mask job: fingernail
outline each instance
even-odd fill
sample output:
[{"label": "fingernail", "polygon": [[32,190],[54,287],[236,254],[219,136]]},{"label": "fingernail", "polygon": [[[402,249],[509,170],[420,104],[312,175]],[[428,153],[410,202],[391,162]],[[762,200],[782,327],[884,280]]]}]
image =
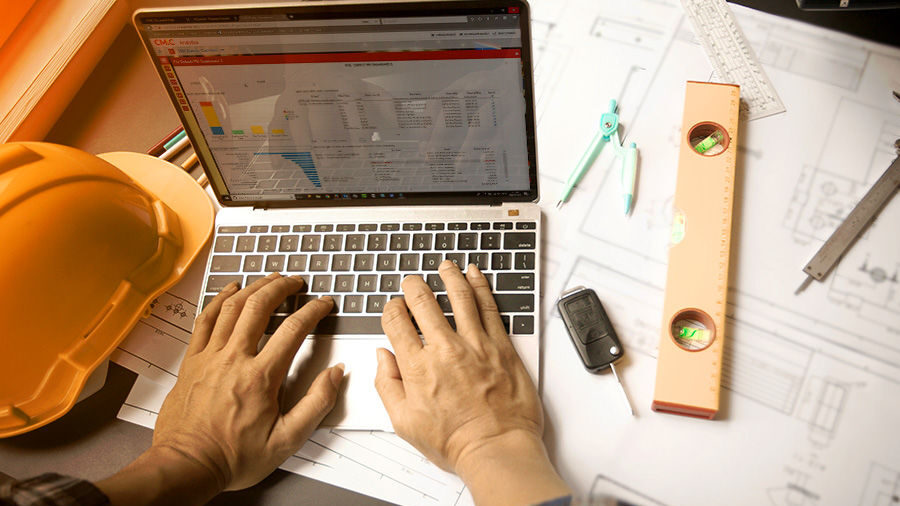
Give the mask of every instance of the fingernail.
[{"label": "fingernail", "polygon": [[231,292],[235,291],[239,288],[240,284],[236,281],[232,281],[221,291],[226,292]]},{"label": "fingernail", "polygon": [[319,300],[333,304],[334,302],[334,300],[330,295],[320,296]]},{"label": "fingernail", "polygon": [[474,264],[469,264],[468,268],[468,272],[472,274],[474,276],[483,277],[483,275],[476,265]]},{"label": "fingernail", "polygon": [[290,279],[295,280],[301,283],[301,284],[305,284],[305,281],[303,277],[298,275],[294,275],[289,277]]},{"label": "fingernail", "polygon": [[329,374],[330,379],[335,388],[339,388],[343,378],[345,365],[342,363],[340,363],[334,366],[333,366]]},{"label": "fingernail", "polygon": [[277,272],[273,272],[266,276],[267,279],[276,279],[282,276],[281,275],[281,274]]}]

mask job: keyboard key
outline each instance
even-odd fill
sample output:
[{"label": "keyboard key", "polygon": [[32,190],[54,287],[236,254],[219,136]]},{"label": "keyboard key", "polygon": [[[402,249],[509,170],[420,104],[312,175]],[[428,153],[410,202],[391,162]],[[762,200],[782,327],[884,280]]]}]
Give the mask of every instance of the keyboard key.
[{"label": "keyboard key", "polygon": [[404,251],[409,250],[410,242],[410,234],[391,234],[390,241],[390,249],[393,251]]},{"label": "keyboard key", "polygon": [[218,236],[215,241],[214,252],[223,252],[228,253],[232,252],[234,247],[235,237],[233,236]]},{"label": "keyboard key", "polygon": [[432,231],[437,231],[444,230],[444,224],[442,223],[426,223],[425,226],[425,230]]},{"label": "keyboard key", "polygon": [[354,270],[359,271],[372,271],[374,268],[374,255],[370,254],[356,254],[354,261]]},{"label": "keyboard key", "polygon": [[338,224],[336,227],[336,231],[343,232],[354,231],[357,229],[356,228],[355,224]]},{"label": "keyboard key", "polygon": [[343,235],[336,235],[330,234],[324,236],[324,242],[323,251],[340,251],[343,241]]},{"label": "keyboard key", "polygon": [[293,272],[302,271],[306,270],[307,260],[307,255],[303,254],[298,255],[290,255],[288,258],[288,266],[287,270]]},{"label": "keyboard key", "polygon": [[362,274],[358,276],[357,287],[357,291],[362,292],[372,292],[376,291],[377,275],[371,274]]},{"label": "keyboard key", "polygon": [[500,249],[500,242],[501,234],[492,232],[486,232],[481,234],[481,249],[490,250]]},{"label": "keyboard key", "polygon": [[454,316],[450,315],[446,316],[445,316],[447,320],[450,327],[455,331],[457,330],[457,329]]},{"label": "keyboard key", "polygon": [[328,270],[329,264],[329,256],[324,254],[315,254],[310,256],[310,260],[309,269],[312,272],[323,272]]},{"label": "keyboard key", "polygon": [[274,313],[279,314],[289,314],[293,313],[296,309],[296,295],[289,295],[280,305],[275,309]]},{"label": "keyboard key", "polygon": [[492,270],[507,270],[511,269],[511,253],[492,253]]},{"label": "keyboard key", "polygon": [[301,251],[309,252],[314,251],[320,251],[321,235],[303,235],[301,243]]},{"label": "keyboard key", "polygon": [[460,268],[460,269],[464,269],[466,265],[465,262],[465,253],[446,253],[446,259],[450,260]]},{"label": "keyboard key", "polygon": [[365,335],[370,334],[379,335],[383,335],[380,316],[327,316],[318,323],[313,332],[314,334],[325,335],[341,334],[342,335]]},{"label": "keyboard key", "polygon": [[510,334],[510,317],[507,315],[501,315],[501,320],[505,328],[507,334]]},{"label": "keyboard key", "polygon": [[534,269],[535,263],[535,253],[530,253],[516,252],[515,255],[515,269],[529,270]]},{"label": "keyboard key", "polygon": [[477,233],[460,233],[458,237],[458,243],[457,248],[461,250],[473,250],[477,248]]},{"label": "keyboard key", "polygon": [[413,250],[431,250],[432,244],[433,235],[424,233],[413,234]]},{"label": "keyboard key", "polygon": [[395,292],[399,292],[400,288],[401,276],[396,274],[392,274],[388,275],[382,275],[380,281],[380,291],[390,293]]},{"label": "keyboard key", "polygon": [[210,275],[207,281],[206,292],[213,293],[218,293],[228,284],[235,281],[239,283],[239,284],[243,282],[243,275]]},{"label": "keyboard key", "polygon": [[264,236],[260,236],[257,245],[257,252],[274,252],[276,249],[277,240],[277,236],[269,235]]},{"label": "keyboard key", "polygon": [[532,232],[509,232],[504,235],[503,245],[504,243],[504,249],[534,249],[536,241],[536,233]]},{"label": "keyboard key", "polygon": [[261,272],[263,267],[263,263],[264,263],[262,255],[249,255],[244,258],[243,272]]},{"label": "keyboard key", "polygon": [[447,230],[456,231],[467,230],[467,223],[455,222],[457,223],[449,223],[447,226]]},{"label": "keyboard key", "polygon": [[416,253],[410,253],[406,254],[400,254],[400,261],[399,270],[404,271],[414,271],[419,269],[419,260],[420,256]]},{"label": "keyboard key", "polygon": [[387,298],[383,295],[370,295],[367,297],[366,308],[366,313],[382,313]]},{"label": "keyboard key", "polygon": [[247,233],[247,226],[221,226],[217,229],[219,233],[231,234],[242,233]]},{"label": "keyboard key", "polygon": [[335,292],[352,292],[354,288],[355,282],[355,276],[351,274],[347,275],[337,275],[335,278]]},{"label": "keyboard key", "polygon": [[441,292],[445,291],[445,287],[442,280],[438,274],[428,274],[425,279],[426,283],[431,289],[434,292]]},{"label": "keyboard key", "polygon": [[291,228],[293,232],[311,232],[311,226],[309,225],[295,225]]},{"label": "keyboard key", "polygon": [[511,222],[494,222],[493,225],[493,229],[496,230],[509,230],[513,229],[513,223]]},{"label": "keyboard key", "polygon": [[396,254],[379,254],[377,258],[377,262],[376,271],[392,271],[396,270],[397,256]]},{"label": "keyboard key", "polygon": [[516,229],[519,230],[535,230],[536,228],[536,223],[534,222],[520,222],[516,223]]},{"label": "keyboard key", "polygon": [[470,224],[470,229],[473,230],[489,230],[490,228],[490,223],[486,222],[475,222]]},{"label": "keyboard key", "polygon": [[343,311],[346,313],[361,313],[363,309],[364,296],[360,295],[348,295],[344,297]]},{"label": "keyboard key", "polygon": [[422,230],[423,226],[419,223],[406,223],[401,227],[405,231],[415,231]]},{"label": "keyboard key", "polygon": [[367,251],[385,251],[387,247],[387,234],[373,234],[368,236],[367,245]]},{"label": "keyboard key", "polygon": [[268,272],[282,272],[284,269],[284,263],[285,259],[284,255],[269,255],[266,259],[266,265],[265,270]]},{"label": "keyboard key", "polygon": [[269,317],[269,318],[265,333],[269,335],[274,334],[279,326],[288,318],[288,315],[273,315]]},{"label": "keyboard key", "polygon": [[261,279],[265,278],[265,276],[263,275],[248,275],[246,278],[244,286],[249,286],[255,282]]},{"label": "keyboard key", "polygon": [[494,274],[492,273],[483,273],[484,276],[487,282],[489,288],[493,291],[494,285]]},{"label": "keyboard key", "polygon": [[210,272],[239,272],[241,263],[241,255],[214,255],[210,265]]},{"label": "keyboard key", "polygon": [[441,294],[436,296],[436,299],[441,309],[444,313],[452,313],[452,307],[448,295]]},{"label": "keyboard key", "polygon": [[533,273],[498,273],[496,283],[496,291],[524,291],[533,290],[535,287],[535,278]]},{"label": "keyboard key", "polygon": [[215,295],[205,295],[203,299],[201,306],[201,311],[206,308],[213,299]]},{"label": "keyboard key", "polygon": [[238,252],[252,252],[255,250],[256,238],[255,236],[240,236],[238,238],[236,250]]},{"label": "keyboard key", "polygon": [[381,224],[380,226],[380,230],[383,231],[397,231],[400,229],[400,225],[397,223],[388,223],[386,224]]},{"label": "keyboard key", "polygon": [[333,225],[329,224],[319,224],[314,226],[314,231],[317,232],[329,232],[333,231]]},{"label": "keyboard key", "polygon": [[494,297],[497,304],[498,308],[501,313],[520,312],[532,312],[535,310],[534,303],[534,294],[495,294]]},{"label": "keyboard key", "polygon": [[335,254],[332,258],[332,271],[348,271],[351,269],[352,255],[348,254]]},{"label": "keyboard key", "polygon": [[330,292],[332,285],[332,275],[315,275],[313,277],[311,286],[309,291],[315,293]]},{"label": "keyboard key", "polygon": [[253,233],[264,233],[268,232],[268,226],[264,225],[262,226],[251,226],[250,228],[250,232]]},{"label": "keyboard key", "polygon": [[334,314],[338,313],[339,309],[341,306],[341,295],[331,294],[330,295],[333,300],[333,304],[332,309],[331,309],[329,314]]},{"label": "keyboard key", "polygon": [[468,259],[468,263],[473,264],[477,266],[479,270],[485,270],[489,269],[489,253],[479,252],[477,253],[470,253]]},{"label": "keyboard key", "polygon": [[427,253],[423,255],[423,259],[422,270],[429,271],[436,271],[439,265],[443,259],[442,255],[438,253]]},{"label": "keyboard key", "polygon": [[435,250],[448,250],[455,249],[455,234],[451,233],[437,233],[435,236]]},{"label": "keyboard key", "polygon": [[352,234],[347,236],[346,240],[345,249],[347,251],[362,251],[364,247],[365,241],[365,236],[362,234]]},{"label": "keyboard key", "polygon": [[530,315],[515,315],[512,320],[512,334],[534,334],[534,317]]},{"label": "keyboard key", "polygon": [[285,233],[290,231],[290,226],[286,225],[276,225],[271,227],[271,232],[274,233]]},{"label": "keyboard key", "polygon": [[[300,294],[307,293],[309,290],[310,282],[310,278],[308,274],[298,275],[302,279],[303,283],[301,287],[298,291]],[[248,276],[249,280],[250,276]],[[299,304],[298,307],[300,307]]]},{"label": "keyboard key", "polygon": [[280,237],[279,247],[278,252],[296,252],[298,249],[299,235],[285,235]]},{"label": "keyboard key", "polygon": [[377,229],[377,225],[375,224],[360,224],[358,228],[359,231],[376,231]]}]

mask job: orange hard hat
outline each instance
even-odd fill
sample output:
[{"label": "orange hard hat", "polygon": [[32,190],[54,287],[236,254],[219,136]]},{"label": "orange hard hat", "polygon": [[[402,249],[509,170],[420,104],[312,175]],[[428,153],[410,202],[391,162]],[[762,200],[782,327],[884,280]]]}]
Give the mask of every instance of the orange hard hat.
[{"label": "orange hard hat", "polygon": [[133,153],[111,153],[95,156],[73,148],[46,143],[28,142],[0,145],[0,347],[0,438],[15,435],[43,426],[71,409],[91,372],[106,359],[148,309],[153,299],[179,280],[210,239],[214,212],[209,197],[183,169],[148,155]]}]

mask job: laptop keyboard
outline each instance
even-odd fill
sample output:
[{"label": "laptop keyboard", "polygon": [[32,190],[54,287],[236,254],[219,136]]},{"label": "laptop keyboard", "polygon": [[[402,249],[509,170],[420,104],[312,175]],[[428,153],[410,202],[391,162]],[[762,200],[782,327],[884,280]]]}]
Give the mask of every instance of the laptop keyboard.
[{"label": "laptop keyboard", "polygon": [[382,334],[380,315],[388,299],[402,295],[400,283],[405,275],[419,274],[433,291],[450,324],[455,328],[450,302],[437,270],[443,259],[450,259],[464,270],[468,264],[475,264],[483,272],[492,288],[504,324],[510,334],[533,334],[537,307],[536,278],[536,223],[527,221],[493,222],[341,224],[218,226],[203,299],[204,308],[216,293],[234,280],[246,286],[272,272],[301,276],[306,283],[300,293],[287,299],[272,315],[266,332],[271,333],[293,312],[309,300],[325,295],[333,297],[336,304],[331,314],[316,327],[315,333],[343,335]]}]

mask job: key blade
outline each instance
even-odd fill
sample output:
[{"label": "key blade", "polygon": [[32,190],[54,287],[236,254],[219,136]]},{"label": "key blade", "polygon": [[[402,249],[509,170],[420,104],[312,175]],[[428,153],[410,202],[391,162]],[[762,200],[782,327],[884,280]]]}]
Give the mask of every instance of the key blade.
[{"label": "key blade", "polygon": [[635,416],[634,411],[631,404],[623,385],[618,375],[614,364],[610,364],[610,368],[617,382],[618,386],[623,398],[625,403],[628,408],[631,415],[633,417]]}]

